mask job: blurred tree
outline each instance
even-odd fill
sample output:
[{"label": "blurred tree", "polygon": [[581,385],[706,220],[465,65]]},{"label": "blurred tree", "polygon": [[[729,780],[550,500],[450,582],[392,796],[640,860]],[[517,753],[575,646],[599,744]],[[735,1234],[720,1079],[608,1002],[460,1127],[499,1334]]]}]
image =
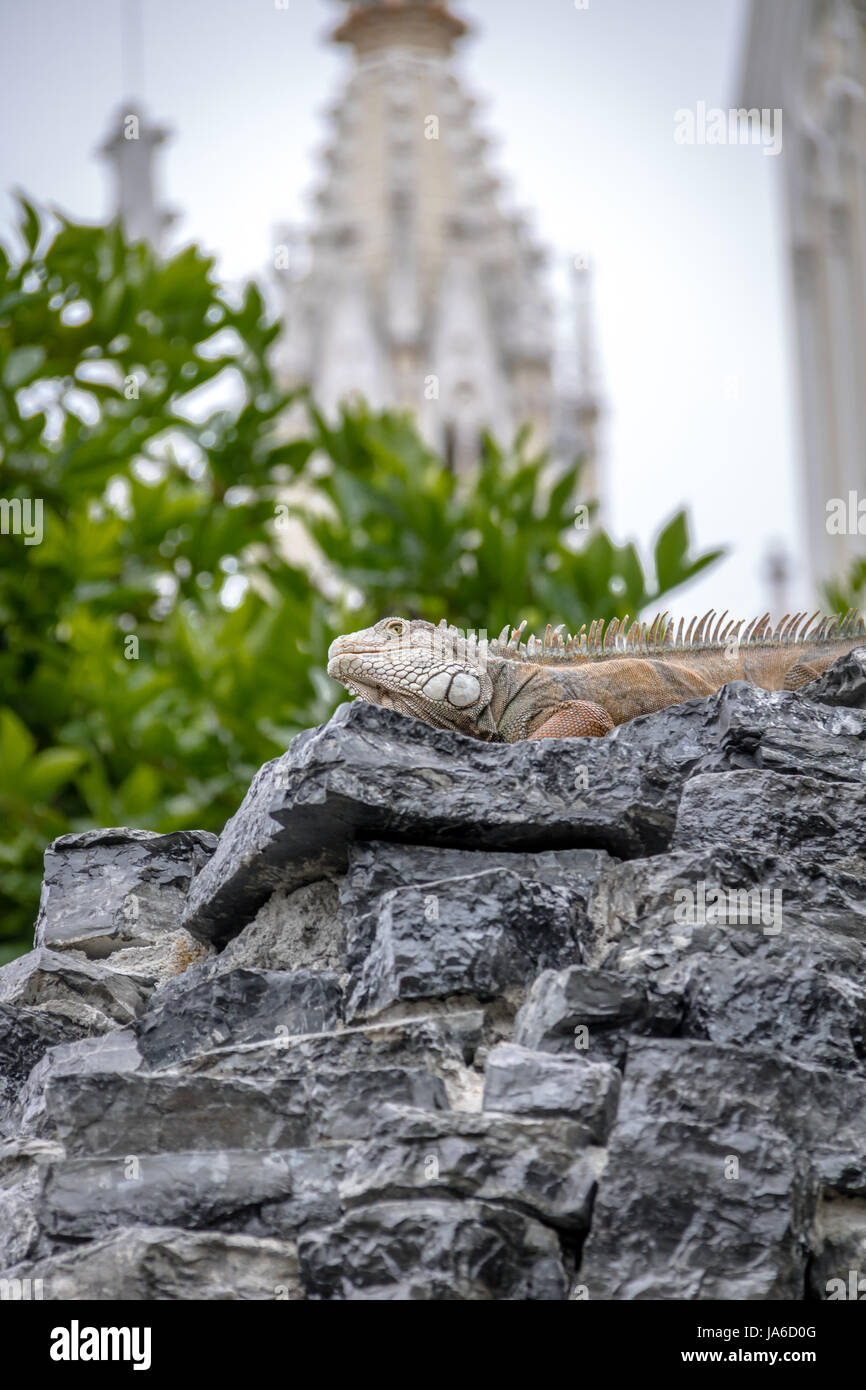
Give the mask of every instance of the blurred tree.
[{"label": "blurred tree", "polygon": [[[489,439],[476,477],[458,482],[420,441],[408,418],[351,408],[331,425],[310,407],[303,437],[287,439],[281,426],[292,399],[275,382],[267,356],[277,333],[254,286],[233,297],[215,285],[212,262],[194,247],[162,263],[142,244],[129,245],[116,225],[89,228],[63,219],[49,232],[32,206],[21,199],[21,254],[0,257],[0,962],[29,947],[46,845],[55,835],[96,825],[218,829],[236,807],[258,765],[281,752],[298,729],[323,721],[345,694],[323,674],[327,645],[334,635],[396,611],[493,631],[509,620],[580,622],[644,609],[713,560],[716,553],[691,558],[685,518],[677,515],[655,543],[655,579],[647,581],[634,546],[616,546],[597,528],[582,537],[573,524],[580,469],[569,469],[550,490],[539,460],[527,457],[525,437],[505,454]],[[300,515],[320,555],[311,567],[311,546],[291,557],[283,524],[288,508]],[[33,521],[41,505],[38,543],[14,523],[26,514]]]},{"label": "blurred tree", "polygon": [[678,512],[659,534],[654,547],[654,578],[648,579],[634,544],[616,546],[602,529],[590,525],[597,503],[580,503],[580,462],[551,477],[544,458],[527,456],[527,431],[521,432],[508,452],[486,437],[478,470],[463,480],[455,478],[419,438],[409,417],[369,415],[362,407],[345,412],[334,429],[314,410],[318,446],[329,456],[326,472],[318,454],[311,459],[311,474],[332,505],[326,514],[307,521],[308,529],[336,572],[365,596],[355,626],[394,613],[437,621],[446,617],[460,627],[497,634],[505,623],[526,619],[530,628],[564,621],[572,631],[591,619],[640,614],[715,561],[720,550],[692,557],[685,514]]},{"label": "blurred tree", "polygon": [[823,595],[827,605],[826,612],[834,614],[842,614],[852,609],[862,613],[866,608],[866,558],[852,561],[846,575],[838,581],[827,583],[823,588]]},{"label": "blurred tree", "polygon": [[48,239],[32,206],[22,201],[24,254],[14,263],[0,250],[0,491],[5,499],[39,499],[42,543],[29,545],[21,534],[0,536],[0,933],[20,940],[31,926],[46,840],[85,825],[137,823],[146,827],[217,825],[236,807],[238,791],[263,760],[281,750],[292,731],[328,713],[310,678],[310,665],[323,654],[303,646],[314,636],[313,597],[304,575],[284,564],[272,533],[274,471],[303,464],[313,444],[281,442],[272,424],[288,405],[265,360],[277,328],[266,322],[259,293],[250,285],[234,304],[214,286],[211,261],[193,247],[163,264],[142,244],[127,245],[117,225],[97,229],[64,221]]}]

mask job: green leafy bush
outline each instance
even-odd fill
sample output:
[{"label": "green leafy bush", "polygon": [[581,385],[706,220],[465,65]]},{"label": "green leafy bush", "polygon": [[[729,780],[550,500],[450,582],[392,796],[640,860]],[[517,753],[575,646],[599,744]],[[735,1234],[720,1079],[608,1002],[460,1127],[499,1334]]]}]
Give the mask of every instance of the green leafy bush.
[{"label": "green leafy bush", "polygon": [[[617,546],[596,526],[583,536],[573,526],[580,467],[569,468],[550,489],[541,460],[527,456],[525,436],[505,452],[488,439],[476,476],[458,482],[420,440],[408,418],[353,407],[329,424],[304,400],[280,389],[268,357],[277,332],[254,285],[233,298],[215,283],[212,262],[194,247],[162,263],[142,244],[128,244],[117,226],[88,227],[61,220],[53,233],[22,199],[21,255],[0,251],[0,506],[0,731],[0,960],[29,946],[47,841],[59,834],[96,825],[218,829],[236,807],[258,765],[283,751],[295,731],[326,719],[345,694],[323,674],[327,646],[336,634],[394,612],[496,631],[507,621],[580,623],[652,606],[716,557],[691,557],[685,518],[675,515],[655,543],[655,577],[647,579],[633,545]],[[311,571],[308,553],[287,554],[286,513],[302,517],[320,561]],[[41,539],[16,533],[13,503],[42,503]],[[285,425],[289,408],[304,424],[291,435]]]},{"label": "green leafy bush", "polygon": [[866,559],[856,559],[850,563],[847,573],[838,581],[827,583],[824,587],[823,591],[826,602],[826,613],[845,614],[850,608],[862,613],[866,608]]},{"label": "green leafy bush", "polygon": [[[420,440],[409,419],[390,416],[375,418],[362,411],[344,415],[334,430],[314,412],[318,443],[332,462],[328,473],[317,484],[332,504],[329,515],[307,522],[313,537],[336,569],[366,597],[363,613],[370,621],[392,612],[437,621],[444,616],[464,628],[495,630],[526,617],[529,626],[564,621],[573,630],[587,620],[640,613],[713,562],[721,552],[690,557],[687,519],[679,512],[659,534],[654,551],[655,582],[647,579],[634,544],[616,546],[601,528],[578,529],[574,499],[580,496],[580,462],[562,472],[551,488],[540,458],[527,457],[525,431],[506,452],[487,436],[478,470],[468,478],[458,481]],[[597,510],[594,502],[582,505],[590,517]]]}]

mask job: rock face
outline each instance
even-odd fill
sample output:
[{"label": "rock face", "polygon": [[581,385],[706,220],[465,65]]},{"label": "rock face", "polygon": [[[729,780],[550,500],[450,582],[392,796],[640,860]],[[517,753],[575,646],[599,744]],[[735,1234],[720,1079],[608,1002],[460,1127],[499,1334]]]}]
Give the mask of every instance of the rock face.
[{"label": "rock face", "polygon": [[50,848],[33,951],[0,971],[0,1297],[62,1299],[822,1299],[849,1296],[866,1274],[866,656],[859,650],[804,692],[770,694],[742,684],[619,728],[605,739],[485,745],[358,702],[295,740],[286,754],[262,769],[221,837],[112,830],[65,837]]},{"label": "rock face", "polygon": [[114,829],[66,835],[55,841],[46,852],[43,891],[35,929],[35,945],[57,948],[78,948],[89,955],[99,957],[126,947],[164,943],[166,935],[177,930],[191,881],[217,847],[217,837],[201,831],[160,835],[142,830]]}]

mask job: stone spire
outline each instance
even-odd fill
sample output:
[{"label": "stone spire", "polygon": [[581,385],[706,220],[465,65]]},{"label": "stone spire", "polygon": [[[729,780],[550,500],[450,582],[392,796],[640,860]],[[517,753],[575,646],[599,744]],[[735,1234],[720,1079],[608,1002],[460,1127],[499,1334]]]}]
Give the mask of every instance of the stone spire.
[{"label": "stone spire", "polygon": [[[352,50],[351,70],[343,93],[328,114],[330,125],[306,274],[280,277],[286,327],[280,360],[288,380],[306,380],[328,410],[360,384],[371,401],[414,411],[425,437],[461,471],[476,461],[484,428],[507,443],[522,423],[530,423],[536,448],[555,445],[554,331],[544,281],[545,258],[525,218],[507,215],[500,203],[501,187],[490,166],[489,143],[480,127],[477,105],[452,69],[454,47],[467,32],[467,24],[438,0],[349,0],[346,15],[331,37]],[[347,323],[352,323],[352,348],[347,345]]]},{"label": "stone spire", "polygon": [[130,240],[146,240],[157,253],[162,251],[165,231],[176,219],[176,214],[161,206],[155,167],[157,150],[171,137],[168,130],[148,121],[142,111],[142,101],[127,94],[145,89],[144,66],[143,14],[141,0],[122,0],[120,15],[121,86],[126,98],[112,122],[108,136],[97,151],[111,166],[114,184],[113,215],[120,218]]},{"label": "stone spire", "polygon": [[169,130],[147,121],[135,104],[131,103],[119,111],[112,123],[110,133],[97,152],[111,164],[114,183],[114,214],[120,218],[130,240],[147,240],[157,253],[162,251],[165,232],[177,215],[161,206],[157,191],[157,180],[154,165],[156,152],[169,137]]},{"label": "stone spire", "polygon": [[448,55],[452,50],[454,40],[468,33],[468,25],[449,11],[448,5],[434,0],[345,0],[349,5],[349,14],[333,33],[335,41],[351,44],[359,56],[397,46],[411,47],[416,50]]}]

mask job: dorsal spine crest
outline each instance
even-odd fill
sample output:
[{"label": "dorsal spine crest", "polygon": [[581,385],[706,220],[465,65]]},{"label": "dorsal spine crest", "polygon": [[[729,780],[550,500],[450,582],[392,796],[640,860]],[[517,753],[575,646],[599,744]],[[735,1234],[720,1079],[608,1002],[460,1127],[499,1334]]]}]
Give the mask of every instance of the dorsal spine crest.
[{"label": "dorsal spine crest", "polygon": [[489,656],[516,661],[548,664],[615,659],[631,655],[641,656],[668,655],[681,651],[725,650],[734,642],[740,647],[814,645],[866,635],[866,624],[858,610],[850,609],[843,615],[823,618],[818,611],[807,616],[806,611],[785,615],[773,628],[769,612],[752,619],[743,630],[743,620],[727,620],[728,609],[716,620],[716,610],[711,610],[699,618],[693,616],[686,629],[681,618],[674,634],[674,621],[667,612],[657,613],[650,622],[634,620],[629,627],[629,617],[592,621],[587,628],[585,623],[576,634],[568,634],[563,623],[553,629],[549,623],[542,637],[530,634],[524,638],[526,619],[516,627],[506,624],[499,635],[488,642]]}]

